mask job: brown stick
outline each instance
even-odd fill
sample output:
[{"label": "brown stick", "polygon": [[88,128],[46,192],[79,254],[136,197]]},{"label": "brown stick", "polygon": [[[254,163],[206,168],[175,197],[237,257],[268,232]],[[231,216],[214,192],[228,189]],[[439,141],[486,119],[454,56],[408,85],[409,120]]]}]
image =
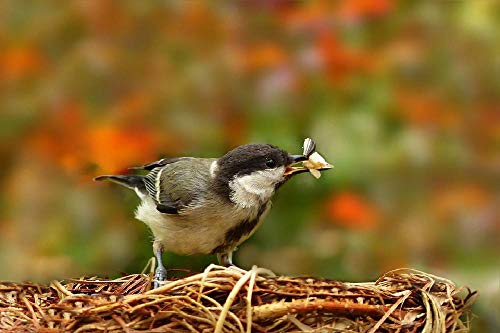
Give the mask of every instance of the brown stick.
[{"label": "brown stick", "polygon": [[[253,306],[253,320],[271,320],[292,313],[306,313],[314,311],[326,313],[333,313],[338,315],[354,317],[359,316],[369,316],[375,318],[382,318],[387,311],[389,311],[390,307],[381,305],[376,305],[353,303],[342,303],[333,301],[300,299],[289,302],[282,302],[257,306]],[[396,310],[392,314],[393,317],[399,318],[403,318],[406,311]]]}]

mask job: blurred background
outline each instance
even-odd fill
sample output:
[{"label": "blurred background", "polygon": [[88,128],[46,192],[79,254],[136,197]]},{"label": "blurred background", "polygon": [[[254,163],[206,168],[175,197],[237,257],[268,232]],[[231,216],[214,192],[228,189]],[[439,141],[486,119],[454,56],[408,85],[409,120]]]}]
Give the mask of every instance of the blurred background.
[{"label": "blurred background", "polygon": [[[500,7],[497,1],[424,1],[366,0],[301,2],[259,1],[220,4],[194,1],[0,1],[0,279],[46,281],[86,275],[112,276],[141,271],[152,254],[150,234],[144,224],[133,219],[133,212],[139,200],[134,193],[116,185],[92,182],[94,175],[127,172],[127,168],[169,156],[219,156],[235,146],[250,142],[270,142],[296,154],[301,152],[304,137],[315,138],[320,152],[336,167],[317,180],[306,174],[294,178],[280,190],[264,226],[236,252],[235,261],[240,267],[265,266],[280,274],[311,275],[353,281],[371,281],[390,269],[410,267],[441,275],[481,291],[474,332],[498,331],[500,268],[499,184],[500,100]],[[167,267],[200,270],[216,258],[209,256],[182,257],[167,254]]]}]

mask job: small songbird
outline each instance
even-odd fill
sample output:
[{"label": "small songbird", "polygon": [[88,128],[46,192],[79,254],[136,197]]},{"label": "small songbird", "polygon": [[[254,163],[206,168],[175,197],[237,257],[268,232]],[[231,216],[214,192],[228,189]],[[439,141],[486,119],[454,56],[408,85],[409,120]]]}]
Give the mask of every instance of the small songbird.
[{"label": "small songbird", "polygon": [[[187,157],[165,158],[140,167],[132,168],[149,171],[146,175],[102,175],[94,180],[108,180],[135,190],[141,201],[135,213],[136,218],[148,225],[154,235],[153,250],[158,263],[155,273],[155,287],[166,278],[166,270],[162,262],[162,252],[169,251],[182,255],[197,254],[216,254],[220,264],[227,266],[232,265],[232,253],[238,245],[250,237],[263,221],[271,206],[271,199],[277,189],[295,174],[310,170],[305,167],[296,167],[297,163],[308,160],[316,145],[312,140],[314,147],[301,155],[292,155],[270,144],[254,143],[240,146],[230,151],[220,158],[201,158]],[[318,170],[329,169],[329,165]]]}]

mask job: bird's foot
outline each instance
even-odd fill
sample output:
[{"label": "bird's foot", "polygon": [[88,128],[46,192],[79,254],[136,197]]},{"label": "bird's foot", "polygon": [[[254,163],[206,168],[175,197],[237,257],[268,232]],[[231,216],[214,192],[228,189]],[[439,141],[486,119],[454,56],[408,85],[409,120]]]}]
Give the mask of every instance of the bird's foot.
[{"label": "bird's foot", "polygon": [[232,262],[232,252],[229,252],[225,253],[221,253],[217,254],[217,259],[220,265],[227,267],[234,266],[234,265]]},{"label": "bird's foot", "polygon": [[156,268],[153,284],[153,288],[157,288],[163,285],[167,279],[167,271],[165,267],[161,265],[160,265]]},{"label": "bird's foot", "polygon": [[167,271],[164,265],[163,266],[162,255],[164,250],[163,246],[161,242],[157,240],[155,240],[153,244],[153,251],[157,261],[157,265],[154,278],[153,285],[154,288],[157,288],[163,285],[167,279]]}]

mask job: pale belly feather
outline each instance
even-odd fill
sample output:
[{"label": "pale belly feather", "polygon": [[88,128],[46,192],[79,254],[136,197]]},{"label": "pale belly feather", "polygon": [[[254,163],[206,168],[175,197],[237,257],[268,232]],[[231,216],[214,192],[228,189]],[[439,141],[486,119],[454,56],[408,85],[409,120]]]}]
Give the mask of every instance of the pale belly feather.
[{"label": "pale belly feather", "polygon": [[[193,254],[206,254],[210,253],[224,242],[226,233],[242,221],[255,218],[259,212],[259,207],[249,207],[234,209],[234,207],[227,207],[228,204],[223,203],[219,203],[212,208],[208,207],[190,209],[188,215],[184,214],[176,215],[163,214],[158,211],[155,204],[151,198],[145,197],[140,205],[137,209],[135,215],[137,219],[143,221],[151,230],[154,236],[155,240],[161,242],[165,250],[184,255]],[[235,242],[234,247],[247,239],[260,224],[268,210],[267,206],[265,210],[260,217],[253,230]]]}]

